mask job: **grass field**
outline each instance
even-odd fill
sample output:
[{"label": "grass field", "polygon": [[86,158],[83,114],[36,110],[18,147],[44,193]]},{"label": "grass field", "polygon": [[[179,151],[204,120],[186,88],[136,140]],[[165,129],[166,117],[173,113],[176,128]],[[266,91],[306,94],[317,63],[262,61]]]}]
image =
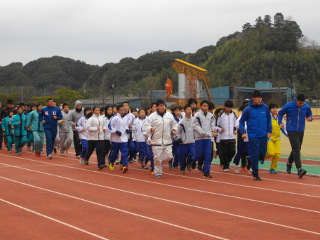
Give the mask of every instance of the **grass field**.
[{"label": "grass field", "polygon": [[[302,156],[307,157],[320,157],[320,151],[319,147],[320,137],[320,120],[315,120],[311,123],[307,122],[306,124],[306,128],[301,152]],[[282,149],[281,154],[284,155],[289,155],[291,151],[291,147],[289,141],[289,139],[282,134],[281,137],[281,147]]]}]

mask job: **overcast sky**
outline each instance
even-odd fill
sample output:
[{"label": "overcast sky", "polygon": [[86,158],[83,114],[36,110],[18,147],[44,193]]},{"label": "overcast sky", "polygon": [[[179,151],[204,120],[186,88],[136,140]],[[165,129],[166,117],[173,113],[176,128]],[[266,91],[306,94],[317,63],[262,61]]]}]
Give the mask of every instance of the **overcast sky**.
[{"label": "overcast sky", "polygon": [[249,22],[253,25],[258,16],[270,15],[272,19],[277,12],[281,12],[286,18],[290,17],[298,23],[305,36],[320,43],[319,18],[320,0],[299,1],[295,0],[270,0],[266,1],[252,0],[199,0],[195,1],[189,0],[0,0],[0,66],[4,66],[14,62],[20,62],[24,64],[42,57],[50,57],[56,55],[83,61],[89,64],[103,65],[108,62],[116,62],[125,57],[137,58],[142,55],[156,50],[179,51],[187,53],[193,53],[204,46],[213,45],[222,37],[241,30],[244,23]]}]

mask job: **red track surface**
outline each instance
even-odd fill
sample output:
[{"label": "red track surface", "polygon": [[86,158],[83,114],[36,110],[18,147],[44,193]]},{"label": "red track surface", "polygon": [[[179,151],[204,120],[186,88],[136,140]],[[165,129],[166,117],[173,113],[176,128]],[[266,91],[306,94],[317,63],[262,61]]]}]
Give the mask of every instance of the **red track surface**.
[{"label": "red track surface", "polygon": [[108,169],[96,170],[96,159],[93,155],[90,166],[80,165],[71,153],[68,158],[55,155],[51,161],[43,157],[37,158],[30,152],[24,151],[20,156],[0,150],[0,209],[0,240],[31,239],[175,239],[316,239],[320,239],[320,178],[308,177],[298,179],[296,175],[281,174],[271,175],[264,171],[260,174],[264,181],[256,182],[246,174],[223,173],[219,166],[212,165],[213,179],[203,179],[200,172],[194,171],[183,176],[177,170],[171,171],[164,167],[165,173],[163,179],[156,179],[147,171],[141,169],[138,163],[130,164],[128,173],[124,174],[117,168],[113,171]]}]

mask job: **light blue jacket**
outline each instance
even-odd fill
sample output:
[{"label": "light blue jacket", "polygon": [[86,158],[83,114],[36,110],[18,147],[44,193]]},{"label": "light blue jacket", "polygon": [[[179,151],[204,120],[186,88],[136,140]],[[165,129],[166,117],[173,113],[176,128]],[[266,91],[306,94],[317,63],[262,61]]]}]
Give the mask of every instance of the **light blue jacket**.
[{"label": "light blue jacket", "polygon": [[[26,125],[27,120],[27,116],[23,114],[17,114],[12,117],[12,125],[14,128],[14,136],[25,136],[27,135],[27,131],[25,127]],[[20,121],[20,125],[19,123]]]}]

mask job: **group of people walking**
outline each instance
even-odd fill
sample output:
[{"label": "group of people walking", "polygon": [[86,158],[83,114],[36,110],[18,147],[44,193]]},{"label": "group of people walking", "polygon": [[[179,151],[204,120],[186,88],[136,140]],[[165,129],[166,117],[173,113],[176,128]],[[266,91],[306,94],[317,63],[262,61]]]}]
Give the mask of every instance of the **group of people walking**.
[{"label": "group of people walking", "polygon": [[[233,111],[233,102],[229,100],[225,101],[224,107],[214,110],[214,104],[206,100],[202,100],[197,109],[198,103],[195,99],[189,99],[185,107],[176,106],[169,112],[163,99],[158,100],[147,109],[130,109],[128,102],[115,106],[83,108],[80,101],[76,101],[74,109],[70,111],[67,102],[57,107],[53,99],[48,99],[46,108],[40,104],[31,106],[29,110],[21,104],[15,109],[12,101],[8,100],[7,105],[0,111],[1,129],[1,147],[3,136],[8,151],[11,152],[13,143],[15,147],[15,151],[19,156],[23,147],[27,142],[28,150],[32,146],[36,156],[41,157],[45,137],[46,141],[46,154],[48,159],[52,159],[53,153],[59,147],[61,156],[66,156],[73,141],[76,156],[82,164],[88,165],[92,153],[96,150],[98,171],[108,166],[112,171],[118,163],[122,172],[126,173],[129,169],[129,163],[138,159],[143,169],[149,169],[156,178],[161,178],[163,174],[163,163],[167,160],[170,169],[178,168],[183,174],[196,168],[203,173],[203,178],[212,178],[210,173],[212,159],[219,156],[221,166],[224,172],[228,172],[233,159],[234,170],[237,174],[242,168],[252,174],[254,180],[261,180],[259,173],[259,161],[263,164],[265,159],[271,158],[270,173],[276,174],[278,161],[280,157],[280,136],[281,132],[288,137],[292,148],[286,167],[287,172],[291,173],[292,164],[295,162],[299,178],[303,177],[307,172],[302,167],[300,154],[305,128],[305,121],[313,121],[311,108],[305,102],[305,96],[301,93],[291,102],[285,104],[279,112],[276,104],[265,105],[262,101],[262,94],[257,90],[253,92],[252,99],[244,101],[239,110],[240,116]],[[282,121],[286,115],[286,127]]]}]

